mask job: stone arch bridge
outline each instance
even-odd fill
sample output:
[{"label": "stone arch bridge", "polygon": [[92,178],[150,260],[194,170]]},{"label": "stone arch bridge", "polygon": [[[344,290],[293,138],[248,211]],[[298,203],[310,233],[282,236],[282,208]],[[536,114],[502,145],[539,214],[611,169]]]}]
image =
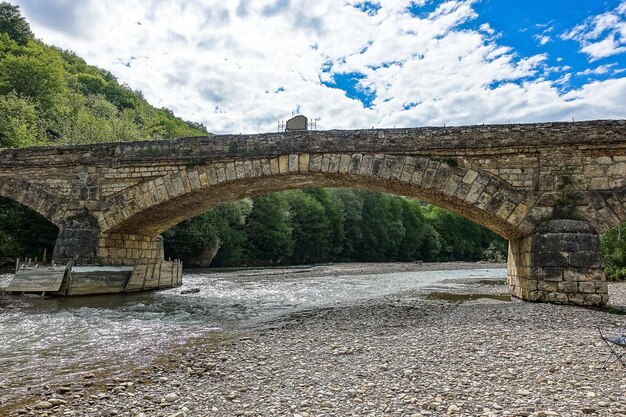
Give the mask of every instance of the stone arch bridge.
[{"label": "stone arch bridge", "polygon": [[596,305],[607,303],[608,298],[598,234],[626,219],[626,121],[619,120],[582,122],[395,129],[313,131],[187,138],[172,140],[21,149],[0,151],[0,194],[31,208],[60,227],[53,256],[59,263],[73,259],[84,265],[131,265],[164,263],[161,233],[183,220],[226,202],[283,189],[310,187],[354,187],[388,192],[415,198],[449,209],[481,224],[509,240],[508,281],[512,294],[524,300]]}]

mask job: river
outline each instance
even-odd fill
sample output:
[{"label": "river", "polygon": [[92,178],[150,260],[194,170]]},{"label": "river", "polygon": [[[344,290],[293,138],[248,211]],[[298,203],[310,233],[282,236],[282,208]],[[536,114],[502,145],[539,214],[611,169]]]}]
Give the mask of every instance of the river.
[{"label": "river", "polygon": [[[504,279],[507,272],[501,268],[457,269],[453,270],[411,271],[344,274],[339,270],[336,274],[316,273],[318,267],[271,270],[243,270],[217,273],[208,271],[186,272],[183,277],[184,286],[167,290],[117,295],[64,298],[0,295],[0,404],[21,395],[31,386],[40,387],[46,384],[59,384],[85,373],[108,373],[123,372],[146,365],[176,346],[211,332],[229,333],[263,324],[294,312],[352,303],[356,301],[419,289],[441,290],[456,285],[442,282],[447,279],[464,278]],[[0,274],[0,288],[9,284],[12,274]],[[193,288],[200,291],[189,294],[180,293]]]}]

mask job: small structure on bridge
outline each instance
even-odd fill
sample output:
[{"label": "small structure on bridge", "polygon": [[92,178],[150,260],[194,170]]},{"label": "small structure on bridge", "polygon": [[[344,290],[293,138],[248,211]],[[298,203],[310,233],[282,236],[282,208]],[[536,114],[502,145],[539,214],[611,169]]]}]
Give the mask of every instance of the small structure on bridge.
[{"label": "small structure on bridge", "polygon": [[306,116],[302,115],[295,115],[290,119],[285,122],[278,122],[278,131],[287,131],[285,132],[294,131],[306,131],[310,129],[315,131],[316,125],[315,118],[309,122]]}]

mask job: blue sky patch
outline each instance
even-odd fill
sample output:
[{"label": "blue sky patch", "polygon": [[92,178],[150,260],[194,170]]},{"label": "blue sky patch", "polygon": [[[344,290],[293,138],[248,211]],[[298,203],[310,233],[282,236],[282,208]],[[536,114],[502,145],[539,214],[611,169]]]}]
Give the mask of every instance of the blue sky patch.
[{"label": "blue sky patch", "polygon": [[365,108],[370,108],[375,100],[376,96],[375,92],[368,88],[364,88],[360,85],[360,81],[366,78],[365,74],[353,72],[351,73],[342,73],[332,74],[333,82],[322,82],[323,85],[332,88],[337,88],[345,91],[347,97],[349,98],[358,100],[362,102]]},{"label": "blue sky patch", "polygon": [[376,15],[382,6],[379,3],[375,2],[368,1],[364,1],[364,2],[357,3],[353,6],[356,8],[371,16]]},{"label": "blue sky patch", "polygon": [[512,47],[520,59],[540,54],[547,54],[546,64],[548,68],[559,68],[559,71],[546,71],[541,75],[551,81],[557,81],[565,75],[570,74],[569,82],[564,87],[568,90],[576,89],[591,81],[611,78],[614,74],[610,73],[598,74],[583,73],[588,69],[598,67],[593,64],[614,64],[614,71],[626,67],[626,56],[622,54],[601,59],[591,64],[587,55],[580,51],[580,46],[577,41],[561,39],[563,35],[582,23],[590,16],[595,16],[615,8],[620,4],[619,0],[604,1],[572,0],[565,2],[538,0],[484,0],[472,4],[479,17],[461,25],[458,29],[477,30],[482,24],[488,24],[497,34],[497,44]]}]

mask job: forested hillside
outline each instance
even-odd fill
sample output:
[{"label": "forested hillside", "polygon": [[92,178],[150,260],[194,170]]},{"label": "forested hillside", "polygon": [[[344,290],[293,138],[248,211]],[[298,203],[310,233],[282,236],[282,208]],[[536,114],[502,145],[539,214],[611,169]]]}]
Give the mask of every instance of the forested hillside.
[{"label": "forested hillside", "polygon": [[[185,222],[165,233],[167,255],[181,258],[191,265],[267,265],[341,261],[398,261],[503,260],[506,253],[506,241],[472,222],[439,208],[401,197],[363,191],[339,189],[312,189],[280,192],[225,205]],[[46,45],[37,40],[17,7],[0,1],[0,148],[162,139],[209,134],[204,125],[179,119],[168,109],[159,109],[148,104],[140,92],[120,83],[110,72],[90,65],[72,52]],[[0,263],[17,257],[40,256],[44,247],[51,251],[57,232],[54,226],[33,212],[9,200],[0,198]],[[606,233],[602,238],[608,273],[614,277],[626,276],[626,243],[620,227]]]},{"label": "forested hillside", "polygon": [[17,7],[4,2],[0,4],[0,148],[42,145],[54,145],[172,138],[208,134],[203,125],[184,121],[174,116],[170,110],[155,108],[147,103],[140,92],[122,84],[108,71],[89,65],[74,53],[44,44],[34,38],[28,24],[21,16]]}]

